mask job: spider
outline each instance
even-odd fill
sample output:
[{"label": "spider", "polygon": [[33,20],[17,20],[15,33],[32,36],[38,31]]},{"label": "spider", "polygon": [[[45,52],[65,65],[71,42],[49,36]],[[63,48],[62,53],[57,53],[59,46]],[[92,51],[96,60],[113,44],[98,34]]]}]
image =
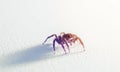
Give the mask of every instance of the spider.
[{"label": "spider", "polygon": [[[55,42],[56,42],[60,45],[61,45],[66,55],[66,53],[67,53],[65,48],[64,45],[64,43],[67,47],[67,48],[69,51],[70,53],[69,44],[72,45],[72,43],[75,43],[78,39],[80,43],[83,47],[84,49],[85,47],[82,41],[77,35],[70,33],[61,32],[60,35],[57,36],[56,34],[53,34],[47,37],[45,41],[44,40],[43,44],[50,38],[54,36],[55,37],[53,41],[53,49],[55,52]],[[85,52],[85,49],[84,50]]]}]

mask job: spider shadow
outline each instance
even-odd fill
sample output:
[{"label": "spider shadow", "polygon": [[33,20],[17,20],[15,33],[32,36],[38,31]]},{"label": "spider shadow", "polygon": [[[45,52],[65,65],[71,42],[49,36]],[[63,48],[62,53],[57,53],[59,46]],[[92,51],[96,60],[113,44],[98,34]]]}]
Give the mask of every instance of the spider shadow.
[{"label": "spider shadow", "polygon": [[40,45],[28,48],[25,50],[19,51],[13,54],[11,54],[5,57],[5,58],[2,64],[4,65],[2,66],[9,66],[21,64],[29,63],[33,62],[40,61],[48,59],[57,57],[65,55],[63,54],[59,55],[55,55],[53,52],[51,45],[52,44],[43,44],[45,45]]}]

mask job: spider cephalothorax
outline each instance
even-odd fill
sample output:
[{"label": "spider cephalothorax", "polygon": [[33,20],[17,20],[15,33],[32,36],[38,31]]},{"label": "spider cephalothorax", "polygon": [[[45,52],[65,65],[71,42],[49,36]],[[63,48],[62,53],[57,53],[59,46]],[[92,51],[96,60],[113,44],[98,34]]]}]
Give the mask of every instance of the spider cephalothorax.
[{"label": "spider cephalothorax", "polygon": [[[56,42],[61,45],[64,50],[65,54],[66,52],[66,50],[64,46],[65,44],[70,52],[69,45],[70,44],[71,46],[73,42],[74,44],[78,39],[80,43],[83,47],[84,48],[84,45],[81,39],[76,35],[71,33],[67,33],[61,32],[60,35],[57,36],[56,34],[53,34],[47,37],[46,40],[42,43],[44,44],[47,40],[48,39],[54,36],[55,36],[55,39],[53,41],[53,49],[55,52],[55,42]],[[84,50],[85,50],[86,49],[84,49]]]}]

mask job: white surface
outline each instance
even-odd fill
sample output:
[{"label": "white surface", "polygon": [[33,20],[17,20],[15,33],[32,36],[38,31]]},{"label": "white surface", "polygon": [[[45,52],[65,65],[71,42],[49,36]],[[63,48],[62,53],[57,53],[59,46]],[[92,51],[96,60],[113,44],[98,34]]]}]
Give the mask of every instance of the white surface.
[{"label": "white surface", "polygon": [[[118,46],[119,41],[116,41],[119,37],[118,33],[119,29],[118,29],[120,22],[119,23],[120,17],[120,4],[119,0],[118,1],[106,0],[16,0],[0,0],[0,72],[81,72],[120,72],[119,68],[120,63],[119,52],[120,50]],[[85,52],[79,53],[75,51],[71,52],[70,54],[64,55],[62,53],[59,55],[54,55],[52,49],[52,48],[49,44],[47,45],[41,45],[45,38],[50,35],[54,33],[58,34],[63,31],[65,32],[69,32],[74,33],[81,37],[85,44],[86,50]],[[53,38],[48,41],[52,43]],[[57,54],[59,50],[56,50]],[[63,52],[63,50],[60,51]]]}]

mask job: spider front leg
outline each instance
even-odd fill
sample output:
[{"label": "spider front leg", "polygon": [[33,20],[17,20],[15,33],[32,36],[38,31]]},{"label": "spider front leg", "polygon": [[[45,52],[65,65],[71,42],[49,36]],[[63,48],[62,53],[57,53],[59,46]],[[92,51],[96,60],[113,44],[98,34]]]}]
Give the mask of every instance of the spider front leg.
[{"label": "spider front leg", "polygon": [[84,49],[85,47],[83,41],[78,37],[78,39],[83,47]]},{"label": "spider front leg", "polygon": [[77,35],[73,34],[72,37],[74,39],[70,40],[75,43],[76,40],[79,40],[80,44],[84,47],[83,48],[85,52],[85,47],[83,41],[82,42],[81,37],[80,39]]},{"label": "spider front leg", "polygon": [[84,50],[82,51],[85,51],[85,47],[83,42],[78,36],[77,39],[78,39],[80,43],[83,47]]},{"label": "spider front leg", "polygon": [[78,35],[73,34],[73,42],[76,42],[74,41],[79,40],[80,44],[84,47],[82,48],[85,48],[84,44],[80,37],[76,36]]},{"label": "spider front leg", "polygon": [[54,36],[57,38],[57,35],[55,34],[48,36],[42,44],[43,44],[50,38]]}]

